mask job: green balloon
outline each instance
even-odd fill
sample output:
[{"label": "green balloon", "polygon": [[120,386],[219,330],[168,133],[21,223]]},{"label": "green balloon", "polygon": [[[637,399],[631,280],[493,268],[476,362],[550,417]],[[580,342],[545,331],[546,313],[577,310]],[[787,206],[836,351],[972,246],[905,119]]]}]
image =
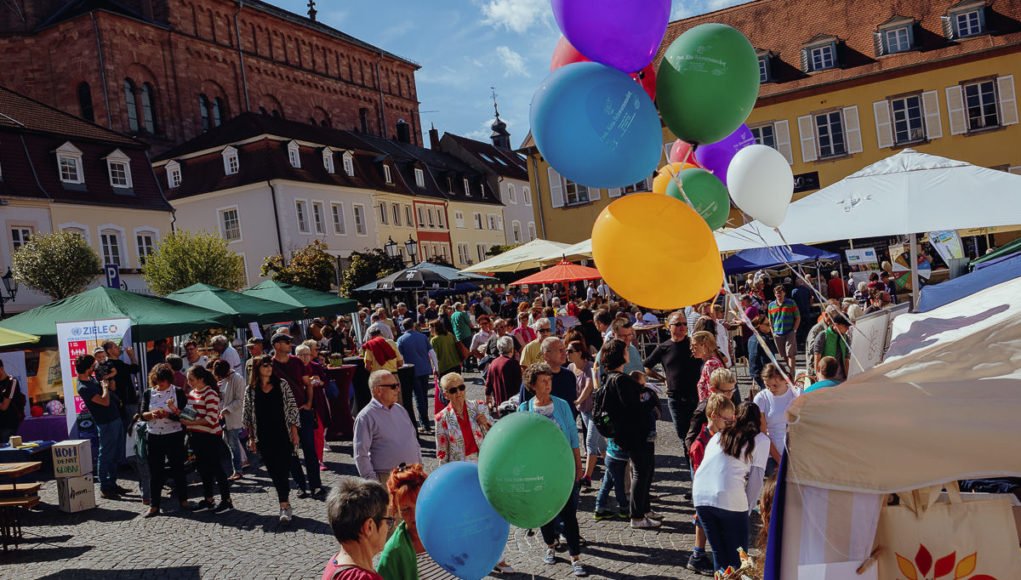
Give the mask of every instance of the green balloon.
[{"label": "green balloon", "polygon": [[668,185],[666,194],[686,203],[690,200],[692,207],[707,223],[711,230],[717,230],[725,225],[729,217],[730,210],[729,195],[725,185],[711,173],[703,169],[698,168],[684,170],[678,175],[684,187],[684,194],[682,194],[676,180],[672,180]]},{"label": "green balloon", "polygon": [[657,74],[657,103],[664,122],[677,137],[689,143],[705,144],[717,142],[728,136],[747,119],[757,100],[760,82],[757,56],[754,48],[743,34],[730,26],[714,23],[700,25],[688,30],[675,40],[665,52]]},{"label": "green balloon", "polygon": [[534,413],[518,412],[497,421],[487,434],[480,449],[478,468],[482,492],[495,510],[510,523],[520,528],[530,529],[539,527],[553,520],[569,499],[575,480],[574,456],[565,436],[555,421]]}]

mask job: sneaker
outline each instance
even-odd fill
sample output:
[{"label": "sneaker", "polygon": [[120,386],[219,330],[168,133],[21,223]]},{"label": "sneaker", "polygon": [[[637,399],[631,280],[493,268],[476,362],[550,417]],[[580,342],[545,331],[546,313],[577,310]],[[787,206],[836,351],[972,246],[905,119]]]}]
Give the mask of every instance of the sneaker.
[{"label": "sneaker", "polygon": [[554,547],[548,547],[546,551],[545,555],[543,559],[543,562],[548,565],[552,565],[556,563],[556,552]]},{"label": "sneaker", "polygon": [[319,470],[322,472],[324,472],[328,470],[328,468],[324,463],[320,463]]},{"label": "sneaker", "polygon": [[664,516],[656,512],[650,510],[646,514],[646,518],[662,522],[665,519]]},{"label": "sneaker", "polygon": [[703,552],[700,554],[692,554],[686,566],[687,569],[703,575],[710,576],[714,574],[712,558],[707,553]]},{"label": "sneaker", "polygon": [[615,519],[618,515],[616,512],[608,511],[595,511],[594,517],[595,521],[601,521],[609,519]]},{"label": "sneaker", "polygon": [[233,504],[231,500],[227,499],[228,500],[222,500],[213,510],[213,512],[219,514],[228,512],[233,510],[234,508]]},{"label": "sneaker", "polygon": [[309,491],[305,489],[301,489],[297,495],[298,498],[303,499],[308,498],[310,494],[309,495]]},{"label": "sneaker", "polygon": [[150,507],[150,508],[145,514],[144,512],[143,518],[147,518],[146,519],[154,517],[158,515],[159,515],[159,509],[155,507]]},{"label": "sneaker", "polygon": [[630,520],[630,512],[627,510],[623,510],[618,512],[617,511],[616,517],[621,520]]},{"label": "sneaker", "polygon": [[214,510],[216,508],[216,504],[209,500],[203,499],[195,504],[192,511],[198,512],[210,510]]},{"label": "sneaker", "polygon": [[652,529],[660,527],[663,523],[661,522],[644,517],[640,519],[631,519],[631,527],[634,529]]},{"label": "sneaker", "polygon": [[281,508],[279,518],[279,522],[282,524],[287,524],[291,522],[292,518],[292,511],[290,507],[286,508]]},{"label": "sneaker", "polygon": [[501,560],[494,568],[493,572],[499,574],[505,574],[507,575],[516,574],[516,571],[511,564],[510,564]]},{"label": "sneaker", "polygon": [[572,569],[572,572],[575,577],[587,577],[588,573],[583,565],[580,560],[574,560],[571,565]]}]

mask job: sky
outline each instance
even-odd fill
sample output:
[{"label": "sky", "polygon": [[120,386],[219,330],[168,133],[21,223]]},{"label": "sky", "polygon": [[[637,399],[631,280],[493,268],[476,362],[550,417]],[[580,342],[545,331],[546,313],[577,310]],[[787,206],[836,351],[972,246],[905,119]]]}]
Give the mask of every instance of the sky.
[{"label": "sky", "polygon": [[[496,92],[501,118],[507,123],[513,147],[519,146],[528,133],[528,113],[532,94],[549,72],[550,57],[560,35],[549,0],[317,0],[318,20],[351,35],[421,65],[416,77],[423,131],[434,125],[438,130],[487,141],[493,117],[492,91]],[[671,19],[683,18],[739,4],[749,0],[673,0]],[[274,4],[298,14],[307,14],[307,0],[267,0]]]}]

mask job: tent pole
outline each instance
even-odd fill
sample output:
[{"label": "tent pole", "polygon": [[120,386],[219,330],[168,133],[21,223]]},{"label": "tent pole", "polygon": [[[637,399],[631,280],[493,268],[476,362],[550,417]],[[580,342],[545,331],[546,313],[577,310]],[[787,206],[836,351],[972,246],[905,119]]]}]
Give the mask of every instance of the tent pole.
[{"label": "tent pole", "polygon": [[912,310],[916,309],[918,305],[920,288],[919,287],[917,241],[917,237],[915,233],[911,233],[908,238],[910,262],[910,280],[912,291]]}]

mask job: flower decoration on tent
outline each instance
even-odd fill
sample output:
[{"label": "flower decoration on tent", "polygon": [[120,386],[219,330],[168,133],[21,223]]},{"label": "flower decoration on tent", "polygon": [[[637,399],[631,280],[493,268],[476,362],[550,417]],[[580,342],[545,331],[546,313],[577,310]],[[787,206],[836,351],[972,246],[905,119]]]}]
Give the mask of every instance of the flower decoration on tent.
[{"label": "flower decoration on tent", "polygon": [[992,576],[983,574],[971,575],[977,569],[977,552],[963,558],[958,561],[956,551],[934,561],[932,555],[924,545],[921,543],[913,561],[896,552],[896,557],[899,570],[907,580],[922,580],[946,578],[954,580],[997,580]]}]

